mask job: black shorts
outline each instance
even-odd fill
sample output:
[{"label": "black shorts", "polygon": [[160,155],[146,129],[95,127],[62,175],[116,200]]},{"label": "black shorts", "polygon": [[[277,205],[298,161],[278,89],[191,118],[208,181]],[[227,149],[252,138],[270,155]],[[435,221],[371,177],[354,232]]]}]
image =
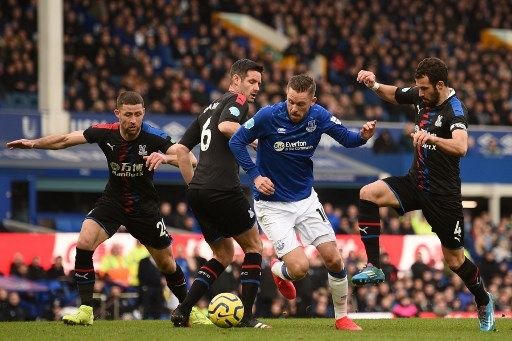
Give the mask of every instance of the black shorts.
[{"label": "black shorts", "polygon": [[439,238],[443,246],[448,249],[458,249],[463,247],[464,235],[464,225],[463,212],[461,198],[457,196],[441,196],[418,190],[411,176],[407,175],[405,176],[396,176],[382,179],[394,193],[399,202],[400,206],[398,210],[400,214],[411,211],[417,210],[421,209],[427,221]]},{"label": "black shorts", "polygon": [[131,216],[127,215],[119,208],[102,203],[96,205],[94,209],[87,215],[86,219],[91,219],[98,223],[106,232],[110,237],[114,235],[122,224],[132,236],[140,241],[144,245],[157,249],[163,249],[168,247],[171,243],[172,239],[168,233],[162,218],[158,212],[152,215],[140,216]]},{"label": "black shorts", "polygon": [[244,232],[248,231],[255,224],[255,214],[248,201],[241,190],[229,191],[224,191],[204,189],[188,189],[187,193],[187,197],[189,204],[199,223],[205,240],[210,244],[221,238],[227,238],[239,235]]}]

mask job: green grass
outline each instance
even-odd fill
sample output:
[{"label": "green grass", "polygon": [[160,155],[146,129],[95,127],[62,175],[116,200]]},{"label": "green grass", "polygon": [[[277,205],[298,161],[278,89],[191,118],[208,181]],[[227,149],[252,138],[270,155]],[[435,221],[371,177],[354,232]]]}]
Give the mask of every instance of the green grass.
[{"label": "green grass", "polygon": [[319,340],[337,340],[344,338],[351,341],[356,340],[461,340],[471,341],[476,340],[512,340],[512,319],[499,318],[497,322],[498,332],[484,333],[479,331],[476,319],[402,319],[380,320],[361,320],[357,321],[364,330],[360,332],[347,332],[334,330],[334,319],[264,319],[274,328],[265,330],[247,329],[222,329],[215,326],[195,326],[191,328],[174,328],[170,321],[95,321],[94,326],[68,326],[58,322],[0,322],[0,340],[68,340],[73,339],[92,340],[138,340],[142,341],[163,340],[244,340],[271,341],[284,340],[289,341],[302,340],[306,341]]}]

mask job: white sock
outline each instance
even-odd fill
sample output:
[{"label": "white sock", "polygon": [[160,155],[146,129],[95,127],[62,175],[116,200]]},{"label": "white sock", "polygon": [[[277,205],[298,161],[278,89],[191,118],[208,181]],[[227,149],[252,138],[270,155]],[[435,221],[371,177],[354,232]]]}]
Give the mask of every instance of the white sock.
[{"label": "white sock", "polygon": [[292,280],[287,271],[286,266],[283,261],[279,261],[275,263],[274,263],[272,267],[271,268],[272,273],[278,277],[285,280]]},{"label": "white sock", "polygon": [[348,282],[347,277],[342,278],[342,279],[334,277],[328,274],[328,281],[330,289],[332,296],[335,314],[335,318],[336,320],[343,317],[347,316],[347,304],[348,286]]}]

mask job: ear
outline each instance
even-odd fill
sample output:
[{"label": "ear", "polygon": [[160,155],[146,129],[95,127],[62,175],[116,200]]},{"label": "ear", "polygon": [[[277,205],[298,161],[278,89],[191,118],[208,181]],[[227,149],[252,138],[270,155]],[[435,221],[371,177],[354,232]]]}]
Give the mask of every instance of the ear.
[{"label": "ear", "polygon": [[238,74],[234,74],[232,78],[232,84],[236,86],[239,86],[241,82],[241,78]]},{"label": "ear", "polygon": [[436,89],[439,91],[440,91],[446,86],[444,82],[442,81],[438,81],[436,85]]},{"label": "ear", "polygon": [[114,109],[114,113],[118,119],[120,117],[120,113],[119,109],[115,108],[117,109]]},{"label": "ear", "polygon": [[317,101],[317,97],[313,97],[312,100],[312,105],[314,105]]}]

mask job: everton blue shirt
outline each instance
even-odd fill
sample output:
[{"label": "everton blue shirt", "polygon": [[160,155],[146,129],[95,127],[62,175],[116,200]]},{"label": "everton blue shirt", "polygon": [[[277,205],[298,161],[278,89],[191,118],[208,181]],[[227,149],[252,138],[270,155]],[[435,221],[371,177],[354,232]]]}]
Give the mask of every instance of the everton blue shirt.
[{"label": "everton blue shirt", "polygon": [[[322,134],[326,133],[342,145],[349,148],[361,146],[367,142],[358,133],[349,131],[341,122],[322,106],[314,104],[301,122],[295,123],[291,121],[288,114],[286,102],[281,102],[274,105],[262,108],[235,133],[230,140],[229,145],[239,164],[250,177],[252,181],[259,175],[267,177],[274,183],[275,191],[273,195],[267,196],[261,193],[254,188],[253,192],[256,200],[291,202],[301,200],[310,196],[313,185],[313,164],[312,157],[320,141]],[[246,146],[256,139],[258,139],[256,165],[251,159]]]}]

